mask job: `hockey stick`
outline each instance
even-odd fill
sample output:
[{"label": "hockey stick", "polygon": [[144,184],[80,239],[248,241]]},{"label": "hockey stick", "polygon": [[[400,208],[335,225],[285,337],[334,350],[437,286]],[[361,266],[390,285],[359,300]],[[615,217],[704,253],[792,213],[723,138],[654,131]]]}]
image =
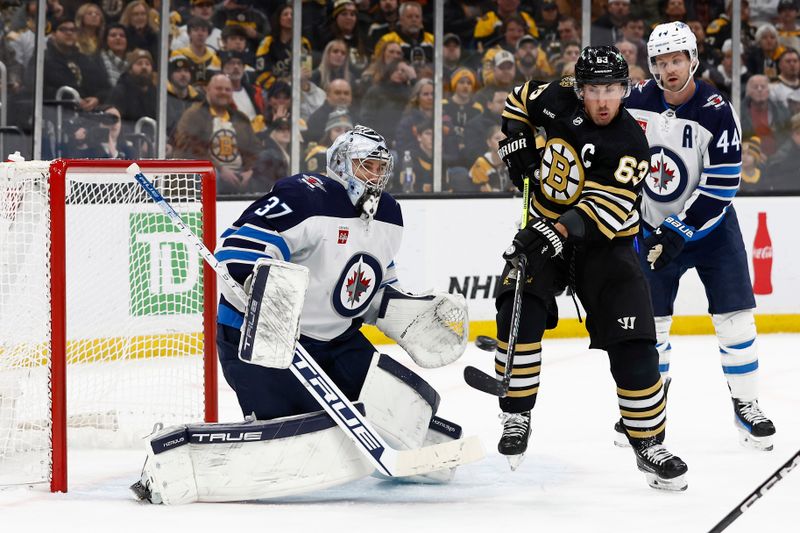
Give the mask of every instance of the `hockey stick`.
[{"label": "hockey stick", "polygon": [[765,481],[753,491],[718,523],[708,533],[719,533],[724,530],[750,507],[779,481],[785,477],[791,470],[800,465],[800,449],[794,455]]},{"label": "hockey stick", "polygon": [[[400,477],[423,474],[476,461],[485,456],[480,440],[474,436],[412,450],[398,450],[391,448],[316,362],[298,342],[289,368],[294,376],[298,379],[327,413],[380,472],[391,477]],[[247,298],[243,290],[197,236],[186,225],[178,214],[134,163],[127,170],[145,190],[155,202],[179,229],[189,244],[197,250],[231,290],[242,306],[246,305]]]},{"label": "hockey stick", "polygon": [[[500,397],[506,397],[510,383],[521,313],[522,296],[527,267],[527,258],[524,254],[520,254],[517,259],[517,266],[515,270],[516,279],[511,318],[511,323],[508,340],[507,355],[502,380],[498,380],[494,377],[473,366],[465,366],[464,371],[464,379],[468,385],[480,391]],[[530,178],[526,176],[524,180],[523,192],[524,204],[521,228],[527,226],[530,198]]]}]

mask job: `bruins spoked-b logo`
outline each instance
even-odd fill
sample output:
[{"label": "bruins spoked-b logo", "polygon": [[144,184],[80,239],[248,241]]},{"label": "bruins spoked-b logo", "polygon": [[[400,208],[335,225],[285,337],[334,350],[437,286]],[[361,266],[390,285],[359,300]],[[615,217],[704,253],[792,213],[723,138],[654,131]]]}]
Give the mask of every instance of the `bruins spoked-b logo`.
[{"label": "bruins spoked-b logo", "polygon": [[544,194],[555,203],[564,204],[571,204],[582,190],[584,181],[584,170],[577,153],[571,145],[561,138],[552,138],[546,143],[541,165],[541,170],[543,179],[541,187]]},{"label": "bruins spoked-b logo", "polygon": [[350,258],[347,262],[332,291],[332,304],[337,313],[343,317],[350,318],[357,316],[367,308],[380,286],[383,274],[379,261],[374,257],[365,253],[359,253]]}]

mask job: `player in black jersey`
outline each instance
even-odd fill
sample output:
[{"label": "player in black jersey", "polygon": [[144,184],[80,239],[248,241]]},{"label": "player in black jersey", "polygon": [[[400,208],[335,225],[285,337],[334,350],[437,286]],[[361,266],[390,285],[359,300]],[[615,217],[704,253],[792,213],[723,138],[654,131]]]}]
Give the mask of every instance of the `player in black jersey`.
[{"label": "player in black jersey", "polygon": [[[639,229],[638,199],[642,181],[649,173],[649,147],[641,128],[621,104],[630,88],[627,65],[616,47],[586,47],[576,64],[574,76],[550,83],[528,82],[515,88],[507,99],[501,127],[508,138],[500,143],[500,151],[516,184],[521,185],[523,176],[538,173],[529,208],[530,222],[518,232],[504,256],[507,262],[496,303],[498,340],[496,369],[501,377],[505,368],[514,288],[512,264],[521,252],[529,259],[509,391],[500,401],[504,428],[498,447],[515,469],[523,457],[530,431],[530,412],[536,402],[541,362],[541,340],[545,329],[554,328],[558,320],[555,295],[571,285],[587,312],[586,324],[591,338],[590,347],[607,350],[626,432],[636,454],[638,468],[646,473],[650,486],[670,490],[685,490],[687,465],[663,447],[666,419],[664,392],[658,366],[653,313],[646,284],[632,242]],[[536,151],[534,137],[537,129],[543,129],[547,140],[543,150]],[[575,429],[580,432],[581,420],[574,420]]]}]

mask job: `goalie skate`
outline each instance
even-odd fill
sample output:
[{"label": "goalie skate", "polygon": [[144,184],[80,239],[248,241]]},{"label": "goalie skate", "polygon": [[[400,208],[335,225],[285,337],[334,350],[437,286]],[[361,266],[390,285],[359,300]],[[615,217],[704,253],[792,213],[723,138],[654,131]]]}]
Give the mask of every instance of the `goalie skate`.
[{"label": "goalie skate", "polygon": [[773,449],[772,436],[775,432],[775,428],[773,422],[765,416],[758,405],[757,400],[750,402],[743,402],[735,398],[732,398],[735,416],[734,420],[739,432],[740,442],[744,447],[764,451],[769,451]]},{"label": "goalie skate", "polygon": [[503,425],[503,432],[500,440],[498,444],[498,449],[499,453],[506,456],[512,471],[516,470],[522,462],[527,448],[530,431],[530,410],[522,413],[503,413],[500,415]]},{"label": "goalie skate", "polygon": [[644,442],[634,449],[638,469],[645,473],[648,484],[652,487],[659,490],[680,491],[686,490],[688,486],[685,477],[688,467],[681,459],[670,452],[661,444],[657,443],[653,438]]}]

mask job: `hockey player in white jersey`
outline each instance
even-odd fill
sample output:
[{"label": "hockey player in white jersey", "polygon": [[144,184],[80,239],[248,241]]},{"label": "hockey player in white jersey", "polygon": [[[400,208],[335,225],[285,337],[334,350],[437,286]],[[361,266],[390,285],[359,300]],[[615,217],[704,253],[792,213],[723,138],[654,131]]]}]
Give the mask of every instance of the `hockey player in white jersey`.
[{"label": "hockey player in white jersey", "polygon": [[[295,301],[288,287],[278,287],[278,298],[258,302],[267,313],[274,309],[279,321],[282,307],[303,307],[299,317],[299,342],[350,401],[362,403],[369,421],[392,448],[411,449],[460,437],[460,426],[435,416],[440,395],[416,373],[376,349],[359,330],[363,323],[372,323],[397,342],[423,367],[440,367],[457,359],[465,349],[468,332],[466,305],[462,296],[443,293],[410,294],[399,288],[394,263],[404,229],[400,206],[384,189],[392,172],[393,160],[381,134],[360,125],[337,138],[328,150],[328,175],[300,174],[279,180],[270,192],[246,208],[237,221],[225,232],[214,256],[255,301],[254,272],[266,260],[270,269],[267,284],[277,268],[308,268],[309,278],[305,301]],[[245,307],[225,284],[218,308],[217,348],[224,377],[236,393],[245,424],[183,426],[151,436],[149,458],[159,460],[159,468],[146,464],[142,481],[132,488],[141,498],[168,503],[242,500],[283,496],[344,483],[370,474],[375,468],[321,409],[320,405],[289,369],[255,366],[238,358]],[[441,482],[450,480],[454,469],[446,469],[413,480]]]},{"label": "hockey player in white jersey", "polygon": [[[695,36],[687,25],[680,21],[657,25],[647,43],[650,69],[654,79],[639,83],[626,102],[626,107],[645,131],[651,150],[651,167],[641,203],[643,223],[639,241],[639,254],[650,285],[655,314],[660,370],[668,385],[671,347],[669,337],[674,304],[681,276],[690,268],[695,268],[705,288],[721,354],[721,363],[731,394],[736,424],[743,444],[760,450],[771,450],[774,426],[758,405],[756,333],[753,311],[755,305],[744,246],[735,211],[731,202],[739,188],[742,156],[739,120],[734,109],[713,87],[693,78],[699,63]],[[617,433],[624,431],[618,422]],[[621,445],[626,439],[616,439]]]}]

